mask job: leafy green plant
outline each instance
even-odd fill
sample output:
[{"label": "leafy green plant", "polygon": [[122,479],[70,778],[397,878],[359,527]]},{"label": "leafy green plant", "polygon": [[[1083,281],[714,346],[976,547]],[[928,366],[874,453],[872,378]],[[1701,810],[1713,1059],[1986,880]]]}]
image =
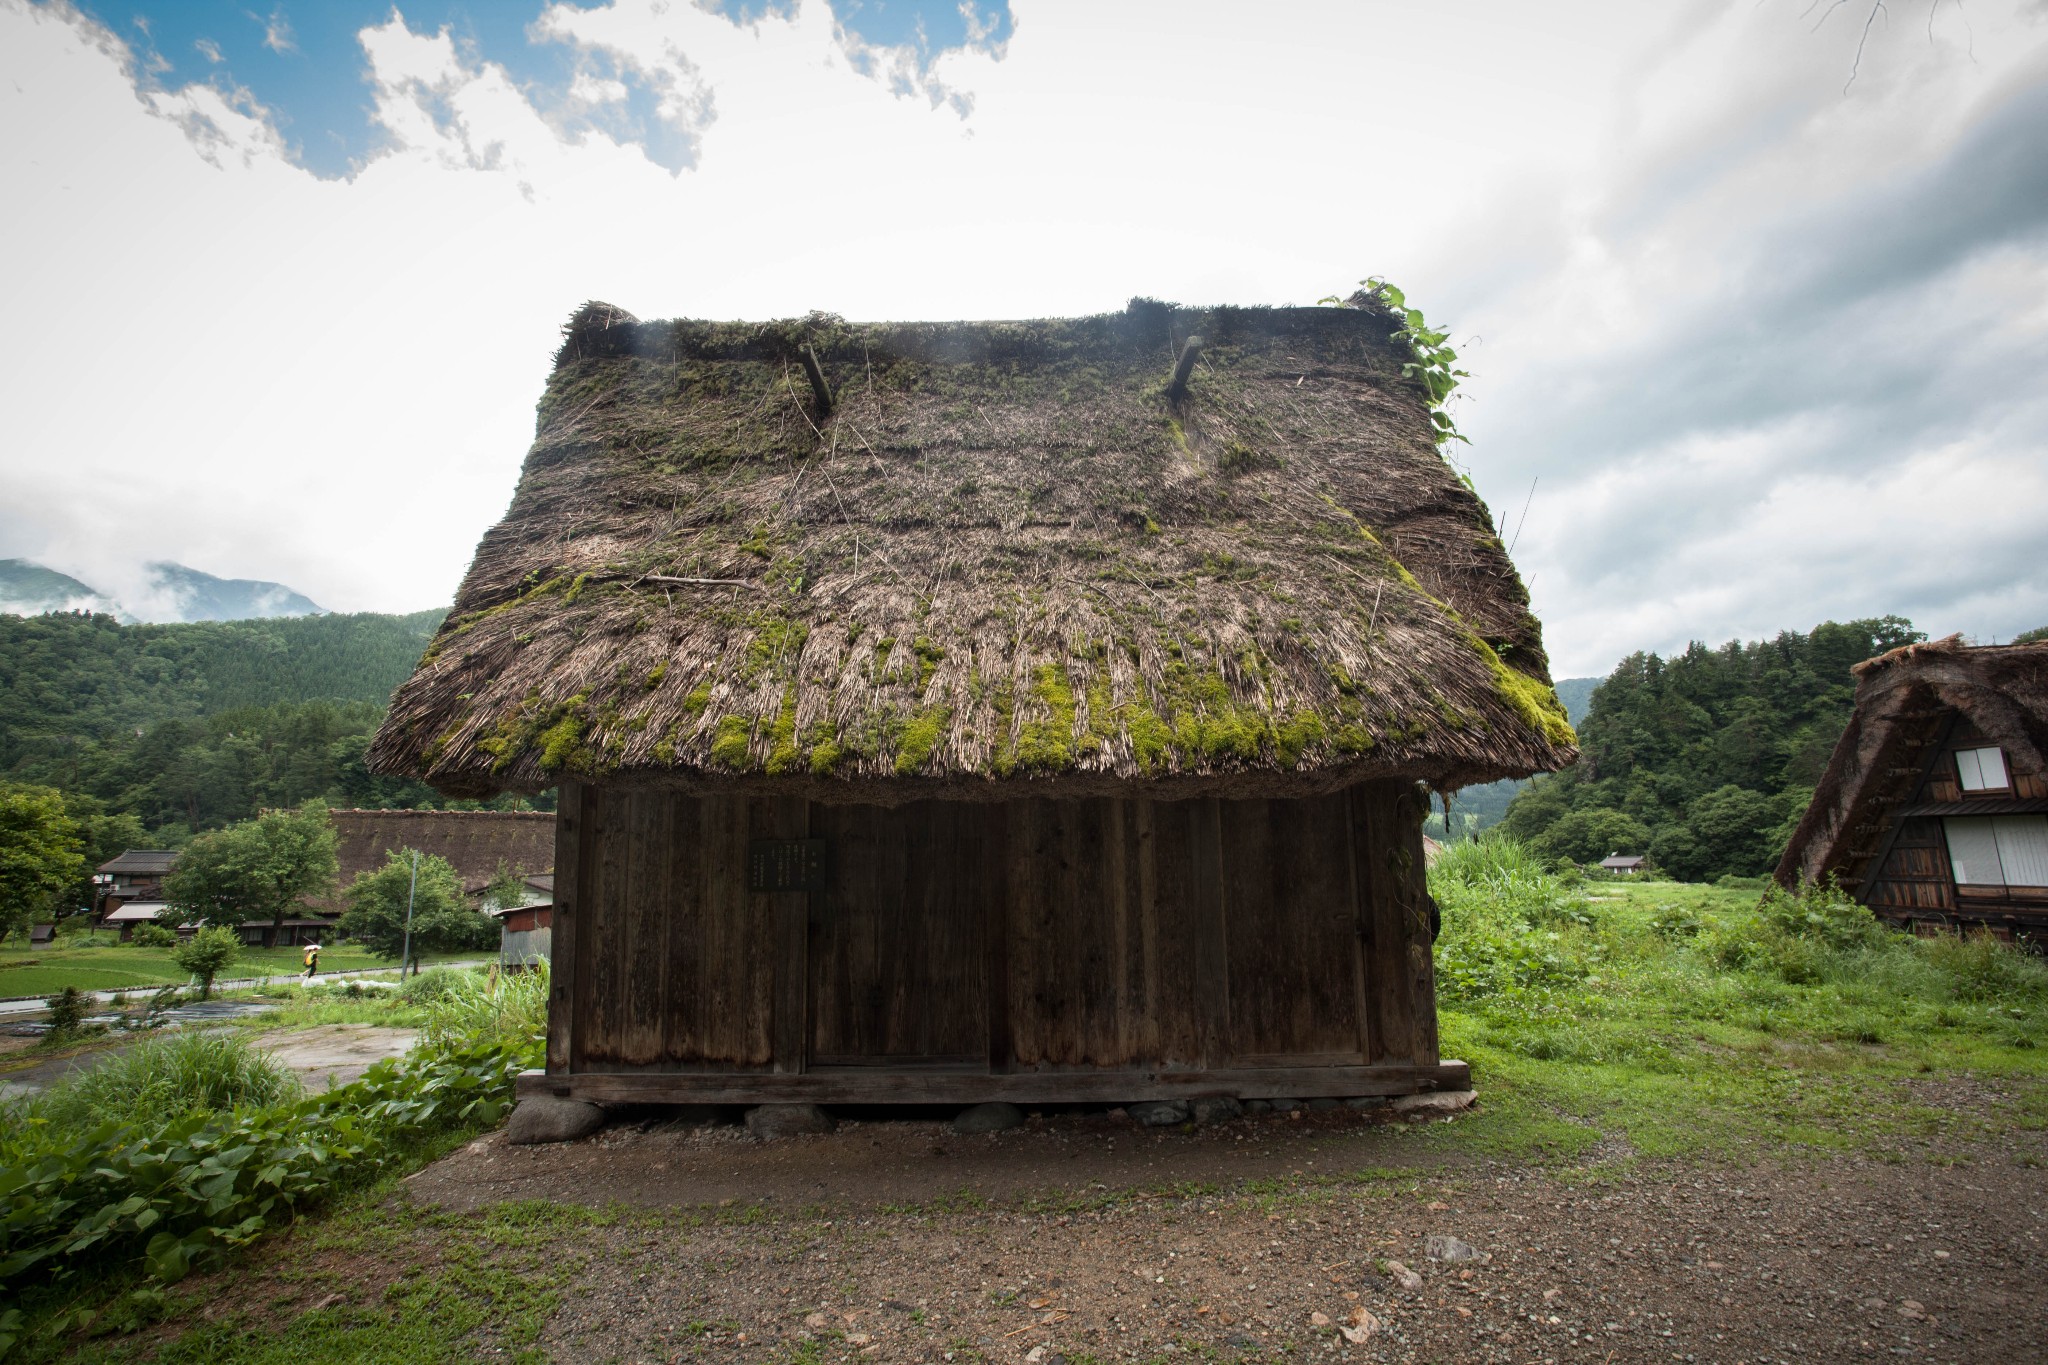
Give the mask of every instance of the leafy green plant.
[{"label": "leafy green plant", "polygon": [[222,1111],[242,1106],[271,1106],[298,1098],[301,1086],[294,1074],[229,1031],[211,1030],[148,1038],[88,1069],[68,1075],[48,1090],[1,1110],[12,1126],[37,1124],[80,1132],[110,1123],[147,1128],[198,1113]]},{"label": "leafy green plant", "polygon": [[[367,1178],[405,1146],[447,1129],[496,1123],[511,1103],[514,1079],[529,1059],[526,1053],[487,1043],[378,1062],[359,1081],[283,1105],[191,1116],[158,1126],[106,1123],[76,1136],[40,1125],[13,1140],[18,1150],[0,1170],[0,1295],[37,1283],[73,1279],[110,1266],[138,1264],[151,1280],[167,1285],[260,1236],[273,1223],[353,1182]],[[57,1322],[45,1331],[86,1324]]]},{"label": "leafy green plant", "polygon": [[[1402,319],[1403,324],[1389,339],[1406,345],[1412,358],[1402,366],[1402,375],[1418,380],[1425,392],[1438,445],[1450,440],[1470,443],[1457,429],[1446,408],[1449,396],[1470,373],[1455,367],[1458,357],[1447,332],[1431,327],[1420,310],[1409,306],[1404,292],[1382,277],[1374,276],[1361,282],[1362,292]],[[1334,295],[1319,301],[1327,305],[1345,302]]]}]

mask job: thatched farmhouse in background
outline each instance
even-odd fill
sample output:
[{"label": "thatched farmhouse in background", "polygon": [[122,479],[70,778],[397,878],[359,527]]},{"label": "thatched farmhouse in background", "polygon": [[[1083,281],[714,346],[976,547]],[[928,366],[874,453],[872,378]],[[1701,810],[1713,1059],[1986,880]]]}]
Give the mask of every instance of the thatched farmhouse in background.
[{"label": "thatched farmhouse in background", "polygon": [[1855,710],[1775,875],[1787,887],[1832,878],[1883,919],[1905,928],[1985,928],[2003,938],[2048,936],[2048,687],[2048,643],[1970,648],[1955,638],[1900,648],[1859,665]]},{"label": "thatched farmhouse in background", "polygon": [[1441,457],[1397,321],[1375,307],[1185,311],[1142,301],[1113,316],[1004,323],[854,325],[826,316],[769,324],[645,323],[598,303],[574,316],[539,411],[537,436],[506,518],[484,538],[450,615],[374,741],[371,764],[467,796],[558,787],[553,988],[547,1067],[523,1091],[592,1099],[747,1103],[1363,1096],[1465,1086],[1465,1066],[1438,1058],[1422,836],[1426,783],[1445,788],[1559,767],[1575,755],[1525,593],[1479,501]]}]

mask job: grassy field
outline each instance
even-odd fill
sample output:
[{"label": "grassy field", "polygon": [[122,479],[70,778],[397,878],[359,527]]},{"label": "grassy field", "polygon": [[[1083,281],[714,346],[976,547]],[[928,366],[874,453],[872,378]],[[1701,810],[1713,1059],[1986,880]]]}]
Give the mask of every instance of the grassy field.
[{"label": "grassy field", "polygon": [[[1908,1141],[1970,1124],[1987,1135],[2011,1126],[2048,1128],[2048,965],[1990,940],[1916,940],[1879,926],[1860,908],[1830,899],[1761,898],[1761,891],[1661,882],[1564,882],[1525,864],[1485,866],[1447,864],[1432,878],[1446,924],[1437,949],[1442,1053],[1470,1061],[1486,1100],[1483,1113],[1437,1138],[1481,1150],[1595,1165],[1651,1158],[1749,1157],[1762,1152],[1855,1150],[1887,1157]],[[1975,1118],[1934,1100],[1938,1089],[1968,1084],[2009,1097]]]},{"label": "grassy field", "polygon": [[[57,946],[42,950],[16,949],[0,950],[0,998],[50,995],[72,985],[82,990],[152,989],[169,984],[183,984],[189,977],[171,961],[169,949],[140,947],[102,939],[98,946],[67,938]],[[224,975],[238,977],[295,973],[302,970],[301,948],[288,947],[268,949],[248,948]],[[394,965],[355,947],[338,945],[324,949],[320,961],[322,973]]]}]

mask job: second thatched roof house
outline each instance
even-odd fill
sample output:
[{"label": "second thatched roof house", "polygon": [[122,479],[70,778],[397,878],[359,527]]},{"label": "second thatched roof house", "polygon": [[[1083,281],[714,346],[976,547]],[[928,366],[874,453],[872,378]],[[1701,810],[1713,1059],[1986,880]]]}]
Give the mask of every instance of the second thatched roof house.
[{"label": "second thatched roof house", "polygon": [[1970,647],[1954,638],[1903,647],[1858,665],[1855,710],[1775,874],[1786,887],[1832,879],[1881,918],[1903,929],[1985,929],[2002,938],[2048,939],[2048,644]]},{"label": "second thatched roof house", "polygon": [[1352,308],[1178,310],[1146,302],[1097,318],[985,324],[647,323],[594,303],[571,319],[511,510],[485,538],[442,631],[395,700],[371,761],[465,797],[559,786],[553,1006],[547,1068],[525,1087],[591,1099],[929,1101],[1386,1094],[1464,1084],[1464,1066],[1438,1059],[1421,836],[1423,791],[1561,767],[1575,755],[1526,596],[1480,502],[1443,459],[1398,320],[1364,297]]}]

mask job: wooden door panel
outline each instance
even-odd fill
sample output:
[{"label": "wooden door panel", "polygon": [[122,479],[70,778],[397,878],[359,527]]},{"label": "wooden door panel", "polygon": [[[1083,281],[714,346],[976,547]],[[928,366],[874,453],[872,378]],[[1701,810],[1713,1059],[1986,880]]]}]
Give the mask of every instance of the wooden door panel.
[{"label": "wooden door panel", "polygon": [[983,897],[993,892],[986,812],[960,803],[920,802],[901,807],[817,806],[812,816],[812,835],[827,840],[833,865],[829,888],[811,895],[810,965],[810,1063],[825,1066],[871,1062],[986,1063],[988,1049]]},{"label": "wooden door panel", "polygon": [[1316,799],[1284,801],[1251,800],[1222,802],[1221,819],[1231,1052],[1238,1058],[1364,1059],[1359,1006],[1360,939],[1357,896],[1348,848],[1350,837],[1348,798],[1340,794]]}]

